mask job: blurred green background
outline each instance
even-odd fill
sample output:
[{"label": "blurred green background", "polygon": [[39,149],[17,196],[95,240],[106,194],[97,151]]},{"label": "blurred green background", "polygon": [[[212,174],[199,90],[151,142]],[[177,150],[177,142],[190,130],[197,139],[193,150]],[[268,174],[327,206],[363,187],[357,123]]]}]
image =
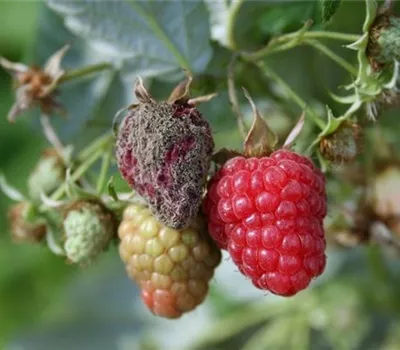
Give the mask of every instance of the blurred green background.
[{"label": "blurred green background", "polygon": [[[115,251],[109,253],[95,266],[82,270],[67,264],[61,259],[49,253],[44,247],[12,244],[8,230],[6,216],[10,201],[1,193],[0,199],[0,349],[25,350],[79,349],[130,350],[139,348],[137,333],[147,324],[150,333],[156,328],[157,337],[167,344],[177,344],[177,338],[198,334],[213,320],[244,307],[244,313],[232,316],[238,323],[245,322],[245,314],[258,312],[245,307],[249,301],[263,302],[263,294],[241,290],[244,279],[237,281],[238,273],[221,268],[216,278],[218,282],[205,306],[179,321],[170,323],[152,318],[138,302],[136,289],[125,276],[123,267]],[[307,331],[294,315],[307,315],[313,328],[310,349],[373,349],[400,350],[400,299],[398,260],[390,260],[392,275],[388,276],[379,263],[369,269],[374,254],[363,249],[356,249],[351,252],[330,252],[327,272],[316,292],[306,292],[282,319],[291,322],[288,329],[285,323],[275,333],[283,332],[286,338],[291,334],[301,334]],[[0,69],[0,169],[15,186],[23,191],[26,187],[26,175],[34,165],[40,153],[46,146],[44,139],[32,126],[32,121],[26,117],[20,117],[15,125],[7,124],[6,115],[13,102],[10,76]],[[2,0],[0,4],[0,55],[10,60],[32,63],[33,54],[45,39],[37,37],[38,21],[43,4],[39,2]],[[296,49],[284,66],[279,55],[271,60],[297,90],[321,100],[327,99],[324,88],[342,83],[344,75],[332,62],[309,50]],[[363,17],[363,3],[345,5],[330,29],[357,32]],[[217,143],[237,145],[237,133],[227,128],[227,120],[220,119],[214,124],[221,128],[216,131]],[[235,349],[243,340],[233,338],[215,349]],[[297,64],[301,55],[305,68],[299,71]],[[318,338],[317,329],[325,332],[324,342]],[[151,349],[153,340],[139,346]],[[268,349],[284,349],[288,348],[271,345]],[[258,341],[266,344],[265,333]],[[224,105],[219,113],[227,113]],[[242,338],[247,339],[251,333],[245,333]],[[270,307],[261,310],[267,315]],[[265,23],[265,35],[270,27]],[[264,345],[254,349],[267,349]],[[350,54],[342,48],[343,55]],[[399,126],[392,129],[398,133]]]},{"label": "blurred green background", "polygon": [[[65,264],[40,246],[14,245],[10,238],[6,216],[10,200],[1,193],[0,198],[0,266],[0,349],[2,349],[7,339],[17,330],[22,330],[25,326],[38,323],[44,316],[44,310],[57,295],[61,284],[73,273],[75,269]],[[46,144],[43,138],[33,129],[29,118],[21,118],[16,125],[10,125],[5,118],[13,101],[13,94],[10,77],[4,70],[0,70],[0,166],[1,172],[5,173],[15,186],[22,190],[26,190],[26,175],[34,165],[40,153]],[[35,43],[38,11],[42,3],[27,1],[0,1],[0,55],[12,61],[29,62],[30,58],[28,54]]]}]

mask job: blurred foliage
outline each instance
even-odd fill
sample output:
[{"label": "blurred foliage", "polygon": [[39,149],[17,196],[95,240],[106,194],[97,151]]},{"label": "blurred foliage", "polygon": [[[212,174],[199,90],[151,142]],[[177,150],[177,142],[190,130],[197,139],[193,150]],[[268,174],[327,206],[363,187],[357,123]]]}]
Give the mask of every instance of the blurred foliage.
[{"label": "blurred foliage", "polygon": [[[1,194],[0,201],[0,233],[0,349],[4,346],[6,340],[13,331],[40,321],[45,307],[56,297],[65,278],[73,272],[71,268],[51,254],[43,247],[21,245],[17,246],[12,243],[8,230],[6,219],[8,207],[12,202]],[[29,119],[21,119],[16,127],[9,126],[5,118],[13,100],[10,76],[0,69],[0,137],[1,141],[0,146],[1,171],[11,178],[16,186],[22,189],[26,189],[26,175],[34,165],[45,143],[42,137],[33,131]],[[2,1],[0,5],[0,55],[13,60],[24,60],[35,41],[36,20],[40,3],[28,2]]]},{"label": "blurred foliage", "polygon": [[[63,260],[52,255],[43,247],[14,245],[8,233],[6,215],[10,201],[1,195],[0,241],[0,349],[12,340],[8,349],[43,350],[92,349],[117,350],[183,348],[195,340],[198,348],[213,349],[237,349],[242,345],[247,349],[375,349],[396,350],[400,348],[399,259],[382,259],[380,251],[374,248],[329,252],[327,271],[313,288],[290,300],[264,295],[234,270],[231,263],[225,262],[217,272],[216,281],[206,303],[192,314],[173,322],[155,319],[140,305],[136,288],[126,277],[114,248],[95,266],[82,271],[65,264]],[[67,41],[72,43],[72,49],[64,62],[66,69],[104,60],[113,56],[106,50],[100,55],[87,40],[90,31],[78,37],[70,32],[71,25],[85,27],[85,16],[65,27],[62,17],[39,2],[1,1],[0,6],[0,55],[16,61],[43,63],[48,56]],[[124,70],[65,84],[60,97],[69,110],[70,120],[56,119],[56,125],[64,138],[81,146],[110,126],[110,121],[116,110],[132,102],[131,85],[137,71],[146,75],[147,66],[128,66]],[[237,15],[233,35],[237,48],[248,50],[259,48],[270,40],[273,35],[297,30],[306,19],[314,19],[313,29],[323,28],[320,2],[246,1]],[[331,102],[328,92],[338,90],[337,86],[349,82],[348,74],[330,60],[308,47],[298,47],[291,51],[277,54],[270,58],[269,63],[303,98],[323,111],[324,104],[329,102],[335,114],[341,112],[341,107]],[[219,90],[219,98],[201,106],[202,113],[212,122],[218,147],[240,148],[240,138],[229,106],[224,72],[230,57],[226,50],[215,42],[209,44],[205,36],[197,47],[193,42],[182,49],[188,56],[182,59],[193,61],[189,48],[204,49],[203,56],[196,62],[195,69],[199,71],[193,95]],[[0,70],[0,148],[1,170],[20,189],[26,189],[26,177],[46,143],[28,118],[21,117],[15,126],[7,124],[5,117],[13,99],[10,77]],[[287,102],[284,94],[252,67],[244,64],[238,68],[237,84],[246,86],[251,92],[264,115],[271,119],[271,124],[283,135],[300,114],[299,108]],[[344,2],[329,21],[329,30],[359,34],[364,14],[364,6],[362,1]],[[164,98],[177,78],[177,69],[181,61],[169,56],[167,68],[156,60],[147,76],[147,82],[156,98]],[[123,23],[124,38],[143,44],[144,38],[153,38],[151,33],[144,31],[143,37],[131,32],[144,29],[134,23],[130,23]],[[395,120],[396,111],[384,117],[382,123],[390,138],[398,139],[398,124]],[[354,63],[354,54],[337,43],[327,43],[335,52]],[[102,40],[103,34],[94,21],[95,39]],[[129,56],[129,47],[115,45]],[[246,122],[250,122],[250,112],[244,108]],[[205,7],[200,7],[202,18],[206,18]],[[208,35],[208,30],[203,28],[202,36]],[[61,13],[66,9],[61,6],[56,10]]]}]

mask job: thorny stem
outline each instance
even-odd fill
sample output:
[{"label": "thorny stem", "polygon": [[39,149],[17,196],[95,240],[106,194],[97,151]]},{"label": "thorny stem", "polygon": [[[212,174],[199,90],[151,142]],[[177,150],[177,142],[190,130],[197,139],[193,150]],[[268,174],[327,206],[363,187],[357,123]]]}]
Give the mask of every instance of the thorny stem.
[{"label": "thorny stem", "polygon": [[241,135],[244,140],[247,136],[246,127],[243,116],[240,109],[240,105],[237,97],[235,83],[235,70],[237,59],[237,55],[233,55],[228,67],[227,81],[228,89],[229,100],[233,111],[236,117],[239,130]]},{"label": "thorny stem", "polygon": [[335,53],[326,46],[316,40],[306,40],[305,43],[311,46],[320,51],[337,63],[351,74],[355,76],[357,76],[358,72],[358,70],[348,62],[344,59]]},{"label": "thorny stem", "polygon": [[100,63],[73,70],[68,71],[60,78],[59,83],[60,84],[74,79],[79,78],[98,72],[105,70],[109,70],[113,68],[112,64],[111,63],[103,62],[105,63]]},{"label": "thorny stem", "polygon": [[305,111],[312,121],[322,130],[325,128],[324,122],[317,116],[313,110],[308,107],[306,103],[284,80],[269,67],[263,62],[255,63],[263,73],[271,79],[275,81],[284,91],[292,101],[296,103],[303,111]]},{"label": "thorny stem", "polygon": [[63,158],[63,151],[64,147],[51,124],[49,116],[44,114],[41,114],[40,119],[44,134],[49,142],[54,148],[62,160]]},{"label": "thorny stem", "polygon": [[[342,33],[337,32],[317,31],[310,31],[302,33],[299,41],[291,42],[291,41],[295,40],[298,35],[299,37],[299,33],[297,30],[296,32],[285,34],[272,39],[267,46],[253,53],[246,55],[249,60],[253,61],[257,61],[267,56],[271,53],[283,50],[277,45],[286,43],[287,45],[285,49],[289,49],[300,44],[305,40],[310,39],[331,39],[352,42],[357,41],[360,37],[359,35]],[[284,45],[280,47],[285,47]]]}]

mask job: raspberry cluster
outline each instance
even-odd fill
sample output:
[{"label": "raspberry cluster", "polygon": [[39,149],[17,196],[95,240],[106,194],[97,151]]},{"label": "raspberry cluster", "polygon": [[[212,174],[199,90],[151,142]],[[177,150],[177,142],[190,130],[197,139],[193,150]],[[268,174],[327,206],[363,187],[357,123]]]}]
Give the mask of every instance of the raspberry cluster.
[{"label": "raspberry cluster", "polygon": [[213,276],[216,266],[220,263],[221,253],[208,235],[205,224],[200,216],[190,227],[180,231],[168,227],[159,222],[152,214],[150,209],[143,205],[132,204],[125,209],[122,222],[119,227],[119,236],[121,240],[119,251],[121,257],[125,264],[129,276],[137,282],[141,288],[142,299],[147,306],[155,315],[170,318],[178,318],[184,313],[192,310],[204,300],[208,292],[208,284]]},{"label": "raspberry cluster", "polygon": [[234,262],[242,273],[250,278],[255,286],[283,296],[290,296],[307,287],[311,280],[323,272],[326,260],[323,222],[326,212],[325,178],[320,170],[316,168],[308,158],[287,150],[282,149],[272,153],[269,157],[255,158],[236,157],[225,163],[209,184],[208,194],[204,202],[204,210],[209,220],[208,227],[211,235],[221,248],[228,250]]}]

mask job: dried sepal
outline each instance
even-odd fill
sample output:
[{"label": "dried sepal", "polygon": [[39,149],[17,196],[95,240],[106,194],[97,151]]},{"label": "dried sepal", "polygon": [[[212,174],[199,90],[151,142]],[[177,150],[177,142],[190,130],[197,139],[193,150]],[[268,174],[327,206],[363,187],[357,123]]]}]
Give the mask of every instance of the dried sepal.
[{"label": "dried sepal", "polygon": [[140,102],[144,103],[148,103],[155,102],[155,101],[151,96],[145,87],[143,83],[143,81],[141,77],[138,77],[135,84],[134,91],[135,95],[139,101]]},{"label": "dried sepal", "polygon": [[29,67],[21,63],[12,62],[3,57],[0,57],[0,66],[4,69],[11,75],[18,79],[20,75],[28,71]]},{"label": "dried sepal", "polygon": [[29,67],[21,63],[14,63],[9,61],[4,58],[0,58],[0,65],[12,75],[15,80],[16,89],[15,102],[8,113],[7,118],[9,122],[15,122],[17,116],[34,107],[39,106],[43,114],[49,114],[54,111],[63,115],[64,111],[61,105],[55,98],[54,92],[57,87],[60,80],[65,72],[61,67],[61,61],[70,47],[66,45],[51,56],[46,63],[43,69],[35,66]]},{"label": "dried sepal", "polygon": [[65,256],[66,254],[64,249],[63,248],[61,243],[56,240],[55,233],[54,233],[52,228],[47,227],[46,238],[46,242],[47,246],[52,253],[58,256]]},{"label": "dried sepal", "polygon": [[254,115],[253,123],[247,136],[244,142],[244,151],[247,156],[260,156],[267,155],[273,152],[278,140],[276,134],[270,129],[268,125],[261,116],[254,102],[246,89],[243,89],[245,96],[248,100],[251,105]]},{"label": "dried sepal", "polygon": [[207,95],[201,96],[194,98],[192,98],[188,100],[188,104],[193,105],[198,105],[196,104],[207,102],[214,98],[219,94],[215,93],[212,93]]},{"label": "dried sepal", "polygon": [[289,134],[286,139],[283,145],[283,148],[290,148],[293,144],[296,139],[301,132],[304,126],[305,120],[305,112],[303,112],[299,120]]},{"label": "dried sepal", "polygon": [[25,200],[25,198],[22,193],[8,183],[4,175],[0,173],[0,189],[6,196],[12,200],[17,202],[21,202]]},{"label": "dried sepal", "polygon": [[167,101],[167,102],[172,104],[177,103],[184,103],[188,101],[189,99],[189,93],[191,84],[193,80],[192,76],[189,71],[185,71],[186,75],[186,79],[179,83],[174,89],[171,93]]},{"label": "dried sepal", "polygon": [[46,62],[43,69],[45,74],[47,74],[53,78],[53,81],[58,81],[62,76],[65,72],[61,67],[61,62],[67,52],[70,48],[71,47],[67,44],[59,50],[52,55]]}]

